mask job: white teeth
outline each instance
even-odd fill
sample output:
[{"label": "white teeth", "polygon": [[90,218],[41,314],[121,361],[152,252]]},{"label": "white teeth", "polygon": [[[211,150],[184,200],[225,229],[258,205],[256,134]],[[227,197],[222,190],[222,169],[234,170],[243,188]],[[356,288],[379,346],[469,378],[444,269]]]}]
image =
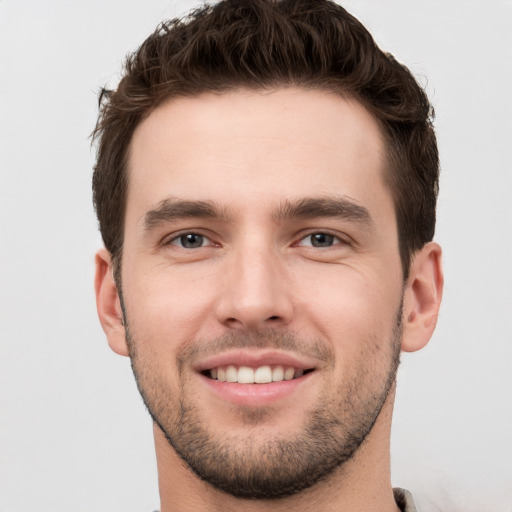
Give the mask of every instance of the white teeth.
[{"label": "white teeth", "polygon": [[254,374],[254,381],[259,384],[268,383],[272,382],[272,370],[270,366],[264,366],[257,368],[257,369]]},{"label": "white teeth", "polygon": [[273,368],[272,373],[272,380],[275,381],[280,381],[284,380],[284,371],[283,366],[279,365]]},{"label": "white teeth", "polygon": [[211,369],[209,372],[210,377],[221,382],[225,382],[247,384],[264,384],[274,382],[286,381],[301,377],[304,373],[304,369],[296,369],[293,367],[285,367],[281,365],[270,366],[266,365],[256,368],[245,366],[236,367],[235,365],[229,365]]},{"label": "white teeth", "polygon": [[295,369],[291,367],[288,367],[284,372],[284,380],[291,380],[294,378],[295,374]]},{"label": "white teeth", "polygon": [[243,366],[241,366],[238,371],[238,383],[251,384],[255,382],[255,373],[253,369],[249,367]]},{"label": "white teeth", "polygon": [[229,382],[233,383],[238,381],[238,373],[236,367],[232,365],[229,365],[226,369],[226,381]]}]

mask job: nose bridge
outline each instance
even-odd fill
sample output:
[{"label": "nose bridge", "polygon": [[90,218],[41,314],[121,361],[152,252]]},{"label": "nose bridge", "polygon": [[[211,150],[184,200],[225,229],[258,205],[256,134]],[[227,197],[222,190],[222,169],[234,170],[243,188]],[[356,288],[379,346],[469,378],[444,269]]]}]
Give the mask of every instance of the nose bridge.
[{"label": "nose bridge", "polygon": [[245,236],[244,241],[235,248],[229,259],[230,263],[226,277],[219,308],[220,321],[232,327],[255,329],[274,326],[287,323],[291,320],[292,308],[290,292],[287,282],[285,268],[277,250],[264,237],[252,236]]}]

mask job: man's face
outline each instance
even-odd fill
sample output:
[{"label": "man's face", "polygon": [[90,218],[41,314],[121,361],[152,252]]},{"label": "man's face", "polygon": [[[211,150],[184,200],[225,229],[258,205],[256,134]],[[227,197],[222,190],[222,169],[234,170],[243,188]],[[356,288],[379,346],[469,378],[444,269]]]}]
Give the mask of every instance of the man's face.
[{"label": "man's face", "polygon": [[273,91],[242,91],[170,101],[157,109],[135,130],[129,160],[129,184],[121,276],[124,308],[130,353],[139,387],[151,414],[177,452],[198,475],[219,488],[238,496],[268,498],[288,495],[308,487],[350,458],[371,430],[393,386],[400,343],[402,276],[393,201],[384,183],[385,151],[378,124],[360,104],[327,93],[290,88]]}]

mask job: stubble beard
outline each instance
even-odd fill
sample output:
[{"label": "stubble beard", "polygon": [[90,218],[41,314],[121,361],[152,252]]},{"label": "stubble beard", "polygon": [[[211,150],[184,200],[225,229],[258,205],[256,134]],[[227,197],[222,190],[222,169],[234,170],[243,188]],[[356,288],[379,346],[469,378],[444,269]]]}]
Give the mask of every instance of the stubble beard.
[{"label": "stubble beard", "polygon": [[[368,361],[335,391],[330,381],[324,387],[325,397],[309,415],[301,432],[292,437],[286,432],[277,433],[270,438],[265,432],[265,424],[272,412],[271,408],[238,408],[236,420],[246,425],[243,439],[223,433],[211,432],[209,420],[197,407],[192,396],[194,391],[184,378],[180,379],[179,390],[173,390],[161,379],[150,361],[139,357],[138,342],[131,333],[125,316],[126,333],[132,367],[140,393],[152,418],[176,453],[197,476],[217,489],[238,498],[267,500],[287,497],[309,488],[330,475],[353,457],[370,433],[396,381],[396,373],[399,365],[402,330],[402,309],[400,305],[388,344],[380,344],[375,340],[367,340],[362,349],[359,362]],[[293,337],[273,330],[257,336],[229,335],[202,343],[203,347],[265,347],[290,349],[312,345]],[[186,349],[178,359],[178,374],[182,377],[182,372],[193,355]],[[314,347],[333,362],[334,355],[318,342]]]}]

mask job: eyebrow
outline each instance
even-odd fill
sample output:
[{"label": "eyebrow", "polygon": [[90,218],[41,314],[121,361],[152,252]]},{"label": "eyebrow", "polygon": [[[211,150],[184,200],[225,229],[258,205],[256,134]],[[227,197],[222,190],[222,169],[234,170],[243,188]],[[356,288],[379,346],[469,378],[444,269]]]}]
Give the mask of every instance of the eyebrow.
[{"label": "eyebrow", "polygon": [[281,205],[275,209],[272,216],[276,220],[309,219],[325,217],[337,218],[357,223],[370,228],[374,226],[374,222],[368,210],[364,207],[345,197],[336,197],[306,198],[295,201],[286,201]]},{"label": "eyebrow", "polygon": [[168,199],[164,199],[154,208],[146,212],[143,222],[146,229],[149,230],[161,224],[175,220],[193,218],[203,218],[231,220],[231,217],[226,210],[221,208],[211,201],[199,201]]},{"label": "eyebrow", "polygon": [[[364,207],[345,197],[304,198],[294,201],[287,200],[276,207],[272,213],[272,220],[277,221],[285,221],[297,219],[310,219],[326,217],[337,218],[361,224],[371,228],[374,223],[368,210]],[[146,230],[150,230],[159,225],[175,220],[194,218],[207,219],[217,219],[231,221],[235,218],[226,208],[222,208],[213,202],[200,200],[194,201],[168,198],[163,200],[154,208],[147,211],[144,216],[143,223]]]}]

